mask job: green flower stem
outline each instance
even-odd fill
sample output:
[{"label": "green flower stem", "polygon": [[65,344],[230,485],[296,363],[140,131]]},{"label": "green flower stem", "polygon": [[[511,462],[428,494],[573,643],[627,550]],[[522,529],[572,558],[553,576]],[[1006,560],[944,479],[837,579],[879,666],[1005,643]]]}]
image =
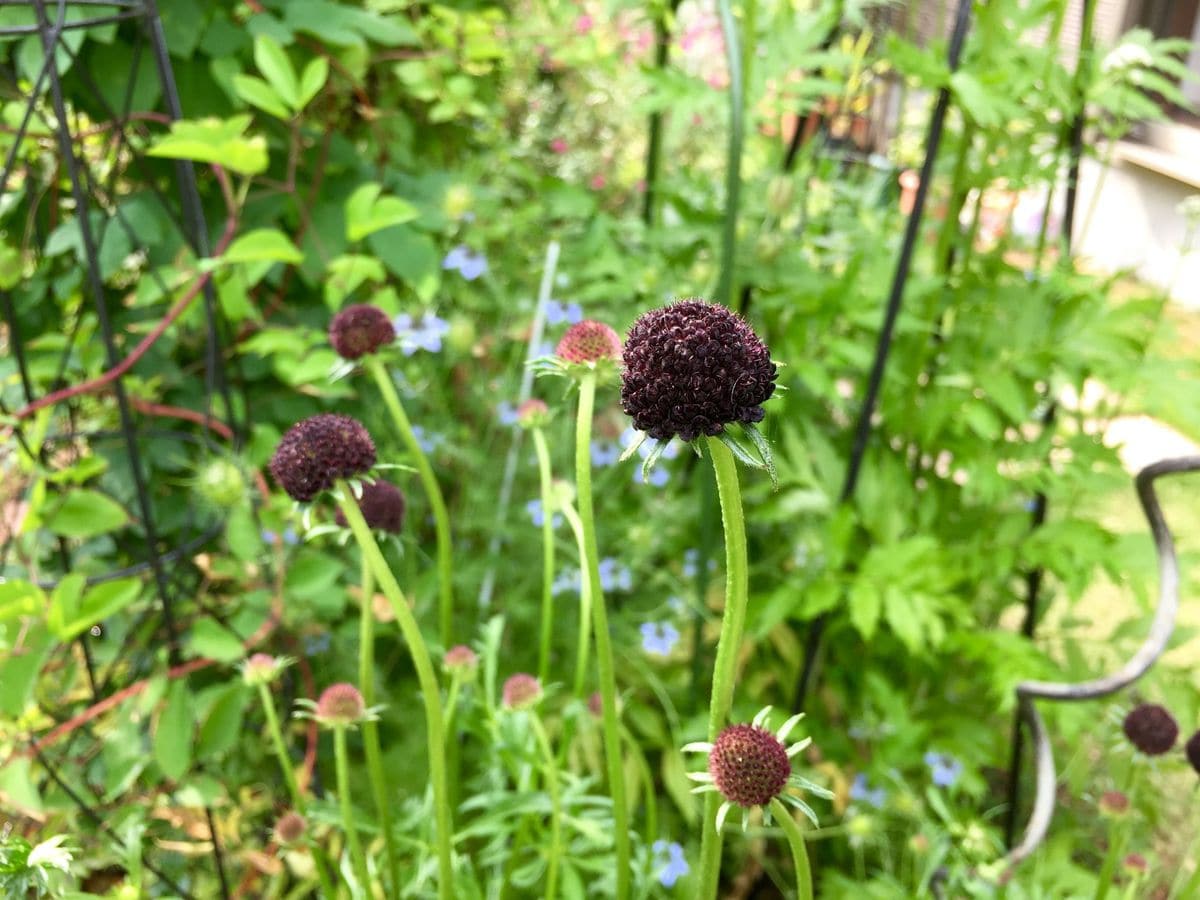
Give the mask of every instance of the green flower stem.
[{"label": "green flower stem", "polygon": [[610,791],[613,803],[616,880],[616,899],[623,900],[630,894],[631,852],[616,701],[615,674],[612,649],[600,576],[591,480],[590,444],[597,378],[595,370],[587,370],[580,379],[578,416],[576,426],[576,475],[579,512],[584,540],[584,562],[592,603],[592,615],[602,707],[603,735]]},{"label": "green flower stem", "polygon": [[337,724],[334,728],[335,760],[336,776],[339,803],[348,850],[355,875],[365,896],[372,895],[369,871],[365,854],[360,841],[350,798],[349,783],[349,765],[346,738],[346,726]]},{"label": "green flower stem", "polygon": [[[581,571],[580,603],[576,666],[574,684],[574,694],[579,699],[584,699],[590,644],[591,596],[590,581],[585,571]],[[585,570],[587,554],[583,525],[573,506],[564,503],[560,508],[576,538],[580,560],[581,570]]]},{"label": "green flower stem", "polygon": [[552,590],[555,564],[552,501],[551,469],[549,452],[543,430],[539,428],[532,428],[532,435],[538,461],[543,519],[542,531],[543,541],[543,581],[540,642],[539,651],[539,678],[544,684],[549,677],[550,650],[553,631],[553,603]]},{"label": "green flower stem", "polygon": [[770,806],[773,816],[778,820],[787,839],[792,853],[796,875],[797,891],[798,900],[813,900],[813,891],[811,869],[806,848],[803,832],[786,806],[776,797],[771,800]]},{"label": "green flower stem", "polygon": [[346,482],[340,479],[336,486],[339,506],[393,611],[411,655],[420,685],[426,720],[430,780],[433,792],[439,865],[439,897],[443,900],[451,900],[454,896],[452,853],[453,830],[447,785],[444,722],[439,687],[425,642],[404,594],[387,564]]},{"label": "green flower stem", "polygon": [[430,505],[435,522],[439,595],[439,637],[443,647],[451,646],[453,613],[452,546],[449,519],[443,495],[428,459],[417,440],[394,385],[382,361],[378,356],[372,354],[365,357],[366,367],[375,380],[396,428],[412,458]]},{"label": "green flower stem", "polygon": [[[278,759],[293,809],[302,816],[306,815],[307,805],[299,787],[284,741],[281,727],[269,686],[261,683],[257,687],[274,751]],[[312,849],[314,864],[321,886],[323,895],[331,900],[338,895],[325,860],[324,850],[314,845]]]},{"label": "green flower stem", "polygon": [[455,670],[451,675],[451,683],[447,695],[447,700],[445,708],[445,727],[448,741],[453,742],[455,732],[454,721],[461,684],[461,675]]},{"label": "green flower stem", "polygon": [[[375,807],[384,839],[385,854],[392,890],[399,893],[400,871],[392,828],[391,809],[393,794],[384,769],[378,726],[375,721],[363,722],[364,748]],[[359,659],[359,685],[365,706],[370,707],[375,704],[374,675],[374,610],[373,605],[374,579],[364,554],[362,560]]]},{"label": "green flower stem", "polygon": [[[732,703],[737,656],[744,629],[748,596],[748,562],[744,520],[735,459],[731,451],[717,438],[709,437],[707,441],[716,479],[726,545],[726,595],[722,624],[717,648],[709,713],[708,739],[713,742],[726,722]],[[703,822],[698,900],[709,900],[717,895],[723,837],[715,830],[715,818],[721,799],[719,792],[707,792]]]},{"label": "green flower stem", "polygon": [[545,761],[546,769],[545,778],[551,803],[551,844],[548,856],[545,880],[545,897],[549,900],[554,900],[557,896],[557,887],[559,860],[562,852],[561,841],[561,803],[558,766],[547,734],[540,718],[534,710],[530,712],[530,721]]}]

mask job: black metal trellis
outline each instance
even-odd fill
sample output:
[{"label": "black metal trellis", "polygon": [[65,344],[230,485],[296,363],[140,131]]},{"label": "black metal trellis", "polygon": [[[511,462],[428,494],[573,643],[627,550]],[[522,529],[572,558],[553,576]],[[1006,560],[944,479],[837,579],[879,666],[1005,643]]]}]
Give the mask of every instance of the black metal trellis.
[{"label": "black metal trellis", "polygon": [[[201,460],[226,452],[212,434],[230,436],[235,449],[241,430],[222,367],[221,326],[210,281],[195,299],[203,345],[196,355],[200,379],[179,378],[183,406],[170,408],[199,423],[198,431],[155,426],[136,399],[137,376],[148,371],[143,361],[121,370],[141,328],[154,324],[181,285],[169,282],[163,270],[183,255],[208,256],[208,232],[192,163],[151,160],[141,151],[153,128],[182,114],[155,0],[0,0],[0,81],[5,81],[17,126],[0,129],[0,145],[7,143],[0,172],[0,226],[26,274],[0,290],[5,368],[0,386],[0,414],[11,437],[0,463],[15,473],[17,454],[48,472],[90,455],[108,466],[86,483],[133,513],[133,521],[79,555],[67,538],[49,539],[39,532],[21,536],[10,518],[0,550],[0,578],[21,577],[50,589],[66,574],[80,570],[89,585],[148,573],[156,602],[129,630],[123,647],[96,645],[99,628],[79,639],[93,702],[114,691],[130,676],[129,642],[147,634],[165,645],[170,664],[180,664],[180,613],[200,580],[188,557],[219,533],[223,523],[217,511],[197,511],[182,476]],[[90,37],[98,28],[115,29],[130,48],[128,72],[92,71]],[[34,749],[48,776],[103,831],[102,814],[66,782],[43,750]],[[151,60],[159,101],[153,109],[133,108],[142,61]],[[79,392],[79,356],[98,357],[107,377]],[[213,861],[223,897],[230,895],[211,811],[205,809],[213,839]],[[129,304],[141,284],[153,285],[160,300]],[[187,897],[161,870],[147,862],[147,868]],[[57,349],[36,337],[60,334]],[[19,509],[20,492],[3,498]],[[65,741],[66,753],[83,730]]]},{"label": "black metal trellis", "polygon": [[[925,157],[921,167],[920,180],[901,246],[865,395],[856,423],[851,453],[839,498],[841,505],[853,499],[871,430],[871,423],[881,390],[896,322],[901,308],[913,254],[916,246],[950,101],[950,87],[944,86],[938,92],[931,116],[925,143]],[[826,612],[813,621],[806,636],[803,659],[794,693],[792,707],[802,708],[813,681],[829,616]],[[948,49],[948,68],[951,73],[957,70],[971,20],[972,0],[959,0],[954,27]]]}]

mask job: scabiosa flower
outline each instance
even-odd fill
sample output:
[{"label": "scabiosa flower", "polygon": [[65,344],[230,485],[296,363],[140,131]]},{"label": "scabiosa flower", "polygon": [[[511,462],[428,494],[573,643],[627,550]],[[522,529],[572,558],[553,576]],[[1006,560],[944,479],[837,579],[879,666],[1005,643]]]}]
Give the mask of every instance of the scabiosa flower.
[{"label": "scabiosa flower", "polygon": [[1178,736],[1179,728],[1173,716],[1162,705],[1152,704],[1141,704],[1130,711],[1124,719],[1123,728],[1125,735],[1138,750],[1149,756],[1163,755],[1172,748]]},{"label": "scabiosa flower", "polygon": [[356,360],[393,342],[397,333],[387,314],[377,307],[365,304],[354,304],[343,309],[334,316],[329,325],[329,339],[334,349],[344,360]]},{"label": "scabiosa flower", "polygon": [[303,816],[294,811],[288,811],[279,818],[274,828],[275,839],[282,845],[288,845],[297,843],[303,838],[307,827],[307,821]]},{"label": "scabiosa flower", "polygon": [[512,710],[519,710],[532,708],[542,698],[542,687],[537,678],[529,674],[523,673],[517,673],[506,679],[502,689],[502,701],[505,708]]},{"label": "scabiosa flower", "polygon": [[958,760],[947,754],[935,751],[927,751],[924,756],[924,763],[929,767],[934,784],[941,787],[952,787],[958,780],[963,770],[963,764]]},{"label": "scabiosa flower", "polygon": [[668,622],[662,622],[656,623],[648,622],[642,624],[639,629],[642,639],[642,648],[644,652],[655,655],[664,656],[669,656],[680,637],[678,630]]},{"label": "scabiosa flower", "polygon": [[270,462],[270,469],[275,479],[295,501],[309,502],[323,491],[332,487],[337,480],[367,473],[374,466],[376,459],[375,447],[365,427],[355,419],[342,414],[326,413],[313,416],[294,425],[285,433]]},{"label": "scabiosa flower", "polygon": [[1188,739],[1185,745],[1185,754],[1188,761],[1195,771],[1200,775],[1200,729]]},{"label": "scabiosa flower", "polygon": [[312,718],[323,726],[330,728],[345,728],[352,727],[363,721],[377,721],[378,707],[367,708],[362,695],[354,685],[347,683],[337,683],[325,689],[316,702],[306,699],[298,700],[297,705],[303,710],[299,715],[306,718]]},{"label": "scabiosa flower", "polygon": [[[701,783],[694,793],[717,791],[725,798],[718,810],[715,825],[718,832],[722,829],[730,808],[735,805],[747,809],[766,806],[776,797],[797,807],[816,825],[816,815],[803,800],[785,791],[788,786],[797,787],[827,799],[833,797],[831,792],[791,772],[791,759],[811,744],[811,737],[788,746],[784,743],[793,728],[804,717],[803,713],[793,715],[775,734],[762,727],[771,709],[769,705],[759,712],[750,724],[730,725],[721,731],[714,742],[694,742],[682,747],[683,752],[701,752],[709,754],[707,772],[687,773],[690,779]],[[743,816],[743,830],[748,819]]]},{"label": "scabiosa flower", "polygon": [[636,429],[663,441],[675,436],[689,442],[703,435],[715,436],[731,423],[754,424],[765,416],[761,404],[771,397],[775,387],[776,368],[765,345],[742,318],[722,305],[690,298],[643,314],[634,324],[626,339],[621,400],[624,411],[632,418]]},{"label": "scabiosa flower", "polygon": [[665,887],[673,887],[680,878],[689,874],[690,868],[685,857],[683,847],[678,843],[660,839],[653,843],[652,848],[656,873],[660,884]]},{"label": "scabiosa flower", "polygon": [[1128,796],[1121,791],[1111,790],[1103,793],[1099,799],[1098,806],[1101,815],[1110,818],[1121,818],[1129,811],[1130,803]]},{"label": "scabiosa flower", "polygon": [[478,657],[474,650],[468,646],[460,644],[452,647],[443,655],[443,667],[448,671],[465,677],[474,674],[478,664]]},{"label": "scabiosa flower", "polygon": [[273,682],[278,676],[293,660],[288,657],[275,657],[265,653],[255,653],[244,661],[241,665],[241,671],[244,682],[250,686],[267,685]]},{"label": "scabiosa flower", "polygon": [[530,398],[519,405],[515,412],[516,422],[523,428],[535,428],[544,426],[549,418],[549,408],[545,402],[537,398]]},{"label": "scabiosa flower", "polygon": [[[406,502],[403,493],[390,482],[378,481],[362,484],[362,492],[357,502],[365,520],[369,527],[397,535],[402,530],[406,509]],[[339,509],[334,516],[337,524],[342,527],[349,527],[342,511]]]},{"label": "scabiosa flower", "polygon": [[458,271],[466,281],[473,281],[486,274],[489,270],[488,260],[482,253],[473,250],[465,245],[458,245],[448,252],[442,263],[443,270],[451,270]]},{"label": "scabiosa flower", "polygon": [[606,324],[593,320],[584,320],[573,325],[566,331],[556,347],[555,355],[566,362],[578,364],[597,363],[607,360],[620,360],[622,351],[620,338],[616,331]]}]

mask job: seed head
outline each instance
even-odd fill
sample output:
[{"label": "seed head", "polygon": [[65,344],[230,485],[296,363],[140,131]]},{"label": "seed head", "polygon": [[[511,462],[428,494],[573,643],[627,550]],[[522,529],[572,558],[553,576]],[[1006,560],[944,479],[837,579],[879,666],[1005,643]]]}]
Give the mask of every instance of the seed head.
[{"label": "seed head", "polygon": [[332,726],[347,726],[355,724],[363,720],[367,713],[364,700],[358,689],[349,683],[338,683],[324,689],[317,702],[316,718],[325,724]]},{"label": "seed head", "polygon": [[308,826],[305,818],[295,811],[289,811],[280,817],[275,826],[275,839],[282,845],[294,844],[302,839]]},{"label": "seed head", "polygon": [[365,427],[358,421],[346,415],[326,413],[313,416],[294,425],[283,436],[270,463],[270,469],[275,479],[293,499],[302,502],[309,502],[322,491],[331,488],[338,479],[367,473],[376,462],[375,447]]},{"label": "seed head", "polygon": [[356,360],[393,342],[396,336],[394,326],[388,316],[379,308],[364,304],[355,304],[347,307],[335,315],[329,325],[329,338],[334,350],[345,360]]},{"label": "seed head", "polygon": [[1141,704],[1128,712],[1123,725],[1124,733],[1133,745],[1144,754],[1152,756],[1161,755],[1169,751],[1178,737],[1179,728],[1175,720],[1165,708],[1156,704]]},{"label": "seed head", "polygon": [[542,688],[537,678],[529,674],[520,673],[510,676],[503,685],[503,704],[506,708],[514,710],[527,709],[533,707],[542,698]]},{"label": "seed head", "polygon": [[708,770],[721,794],[729,801],[744,807],[765,805],[783,792],[791,772],[791,765],[785,745],[772,733],[755,725],[740,724],[726,727],[718,736],[709,755]]},{"label": "seed head", "polygon": [[603,360],[620,360],[622,351],[620,338],[616,331],[606,324],[593,320],[584,320],[569,327],[560,340],[555,351],[557,356],[566,362],[579,364],[599,362]]},{"label": "seed head", "polygon": [[[406,504],[403,493],[391,483],[383,481],[362,484],[362,495],[357,501],[364,518],[369,527],[397,535],[402,530],[405,516]],[[334,514],[338,525],[344,527],[349,526],[341,509]]]},{"label": "seed head", "polygon": [[464,675],[470,675],[474,673],[478,664],[478,655],[468,646],[459,644],[446,651],[443,660],[443,665],[446,670]]},{"label": "seed head", "polygon": [[627,337],[623,357],[624,366],[621,399],[623,410],[633,418],[635,428],[663,442],[677,435],[684,441],[718,434],[730,423],[754,424],[764,417],[762,405],[775,390],[776,368],[767,349],[745,320],[724,306],[691,298],[645,313],[634,323]]},{"label": "seed head", "polygon": [[1188,761],[1196,772],[1200,775],[1200,729],[1188,739],[1185,745],[1185,753]]}]

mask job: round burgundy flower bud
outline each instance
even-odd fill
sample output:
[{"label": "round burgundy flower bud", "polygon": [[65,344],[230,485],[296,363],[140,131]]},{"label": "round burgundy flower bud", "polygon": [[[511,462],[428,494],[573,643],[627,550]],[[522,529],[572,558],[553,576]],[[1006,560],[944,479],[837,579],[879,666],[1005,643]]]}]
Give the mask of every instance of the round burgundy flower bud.
[{"label": "round burgundy flower bud", "polygon": [[460,644],[452,647],[444,653],[443,662],[444,668],[452,672],[457,672],[461,674],[471,674],[478,665],[478,655],[468,646]]},{"label": "round burgundy flower bud", "polygon": [[275,826],[275,839],[282,845],[294,844],[302,839],[307,827],[306,819],[295,811],[289,811],[280,817]]},{"label": "round burgundy flower bud", "polygon": [[607,359],[620,360],[622,352],[621,341],[616,331],[606,324],[592,320],[584,320],[569,327],[560,340],[555,351],[558,357],[570,363],[581,363],[596,362]]},{"label": "round burgundy flower bud", "polygon": [[292,426],[283,436],[270,463],[270,469],[275,479],[293,499],[302,502],[309,502],[322,491],[331,488],[339,478],[348,478],[368,472],[375,465],[376,453],[373,441],[363,425],[347,415],[326,413],[315,415]]},{"label": "round burgundy flower bud", "polygon": [[1178,737],[1179,728],[1175,720],[1165,708],[1156,704],[1141,704],[1130,711],[1124,720],[1123,727],[1125,735],[1138,750],[1147,755],[1162,755],[1169,751]]},{"label": "round burgundy flower bud", "polygon": [[1186,757],[1195,771],[1200,775],[1200,729],[1188,739],[1185,745],[1185,751]]},{"label": "round burgundy flower bud", "polygon": [[511,676],[504,682],[502,694],[504,706],[509,709],[527,709],[533,706],[541,699],[542,691],[540,683],[536,677],[522,672]]},{"label": "round burgundy flower bud", "polygon": [[329,325],[329,339],[337,354],[346,360],[356,360],[394,341],[395,337],[394,326],[386,313],[374,306],[363,304],[355,304],[347,307],[335,315]]},{"label": "round burgundy flower bud", "polygon": [[[369,527],[397,535],[402,529],[405,517],[406,505],[403,493],[391,483],[384,481],[362,484],[362,495],[357,501],[364,518]],[[336,523],[342,527],[349,527],[342,510],[338,509],[335,515]]]},{"label": "round burgundy flower bud", "polygon": [[366,714],[365,702],[359,690],[349,683],[338,683],[324,689],[317,702],[317,718],[330,725],[350,725],[362,721]]},{"label": "round burgundy flower bud", "polygon": [[590,714],[597,719],[601,718],[603,711],[603,707],[602,696],[600,692],[596,691],[589,696],[587,703],[587,707]]},{"label": "round burgundy flower bud", "polygon": [[635,427],[656,439],[667,440],[677,435],[686,442],[703,435],[715,436],[731,423],[754,424],[765,416],[761,405],[774,393],[777,371],[767,348],[745,320],[722,305],[691,298],[645,313],[633,325],[625,342],[621,400],[624,411],[632,417]]},{"label": "round burgundy flower bud", "polygon": [[744,807],[765,805],[784,790],[791,772],[791,763],[784,745],[770,732],[755,725],[741,724],[726,727],[718,736],[709,755],[708,768],[720,793],[729,801]]},{"label": "round burgundy flower bud", "polygon": [[1138,853],[1130,853],[1124,857],[1122,864],[1125,871],[1131,875],[1137,875],[1144,874],[1148,869],[1148,864],[1146,858],[1142,855]]},{"label": "round burgundy flower bud", "polygon": [[1099,800],[1099,809],[1102,815],[1110,817],[1122,817],[1128,812],[1130,804],[1128,796],[1121,791],[1111,790],[1103,793]]}]

